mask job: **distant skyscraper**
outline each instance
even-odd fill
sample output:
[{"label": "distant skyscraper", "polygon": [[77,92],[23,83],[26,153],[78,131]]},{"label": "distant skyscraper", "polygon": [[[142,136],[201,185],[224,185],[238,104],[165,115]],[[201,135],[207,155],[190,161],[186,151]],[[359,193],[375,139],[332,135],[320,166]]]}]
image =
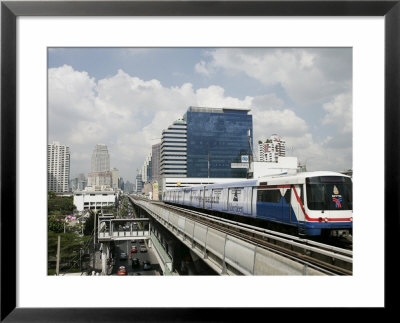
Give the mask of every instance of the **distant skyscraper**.
[{"label": "distant skyscraper", "polygon": [[124,181],[122,177],[119,177],[118,183],[118,187],[122,190],[124,190]]},{"label": "distant skyscraper", "polygon": [[108,186],[112,187],[113,184],[112,173],[110,170],[110,157],[108,151],[107,146],[103,144],[97,144],[94,149],[92,154],[91,163],[91,171],[88,175],[88,186]]},{"label": "distant skyscraper", "polygon": [[112,170],[111,168],[112,178],[112,187],[115,189],[119,187],[119,182],[118,184],[119,176],[119,170],[117,168],[113,168]]},{"label": "distant skyscraper", "polygon": [[146,183],[151,181],[151,166],[152,168],[151,161],[152,157],[151,152],[146,158],[144,164],[143,163],[141,174],[142,172],[142,180],[145,184]]},{"label": "distant skyscraper", "polygon": [[62,145],[61,146],[59,142],[55,141],[51,144],[48,144],[48,191],[52,191],[57,193],[68,192],[69,190],[70,164],[70,149],[68,146]]},{"label": "distant skyscraper", "polygon": [[92,173],[97,172],[103,172],[110,171],[110,157],[108,151],[107,146],[103,144],[97,144],[94,149],[92,154],[91,163],[91,171]]},{"label": "distant skyscraper", "polygon": [[75,191],[84,190],[87,184],[87,181],[84,174],[80,174],[77,176],[70,180],[70,189],[71,191]]},{"label": "distant skyscraper", "polygon": [[140,173],[138,173],[135,180],[136,192],[140,194],[142,191],[143,187],[142,174]]},{"label": "distant skyscraper", "polygon": [[133,190],[133,183],[132,183],[129,181],[128,181],[124,183],[124,191],[125,193],[129,193],[133,192],[134,188]]},{"label": "distant skyscraper", "polygon": [[274,134],[270,137],[270,138],[263,141],[259,141],[258,144],[259,161],[268,162],[278,162],[278,157],[285,157],[286,153],[286,145],[285,141],[281,139],[278,135]]},{"label": "distant skyscraper", "polygon": [[146,158],[143,165],[141,169],[142,179],[143,182],[145,183],[150,181],[151,179],[151,152]]},{"label": "distant skyscraper", "polygon": [[159,181],[160,177],[160,155],[161,143],[159,143],[152,146],[152,157],[151,161],[152,165],[151,169],[152,171],[152,175],[151,177],[152,181]]}]

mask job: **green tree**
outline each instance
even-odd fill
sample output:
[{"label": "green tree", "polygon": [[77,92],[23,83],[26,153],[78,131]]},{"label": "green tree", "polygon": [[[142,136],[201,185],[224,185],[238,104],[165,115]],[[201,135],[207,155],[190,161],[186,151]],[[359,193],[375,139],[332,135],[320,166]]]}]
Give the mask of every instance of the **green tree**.
[{"label": "green tree", "polygon": [[71,272],[80,270],[80,260],[82,254],[86,251],[88,242],[90,239],[90,237],[81,237],[75,233],[56,233],[49,231],[48,236],[48,257],[49,261],[48,266],[48,274],[51,274],[55,272],[55,257],[57,253],[58,236],[62,237],[61,238],[60,247],[60,272],[64,272],[68,271]]},{"label": "green tree", "polygon": [[76,208],[74,204],[73,203],[73,197],[62,197],[56,196],[54,192],[48,192],[48,214],[51,215],[67,215],[72,213]]},{"label": "green tree", "polygon": [[[83,232],[85,236],[89,236],[92,235],[94,227],[95,211],[91,211],[90,217],[86,219],[84,227]],[[96,231],[96,235],[97,233],[97,225],[95,229]],[[96,221],[97,219],[97,214],[96,216]]]},{"label": "green tree", "polygon": [[52,216],[48,218],[48,230],[53,232],[56,233],[60,233],[64,231],[64,222],[63,222],[59,219],[58,219],[54,216]]}]

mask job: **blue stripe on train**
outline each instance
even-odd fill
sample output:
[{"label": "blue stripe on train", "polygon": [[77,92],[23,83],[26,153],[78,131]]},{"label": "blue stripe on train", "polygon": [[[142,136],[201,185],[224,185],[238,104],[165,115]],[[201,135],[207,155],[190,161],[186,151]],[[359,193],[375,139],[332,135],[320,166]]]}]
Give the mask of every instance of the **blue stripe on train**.
[{"label": "blue stripe on train", "polygon": [[292,207],[288,204],[284,198],[282,197],[279,203],[265,202],[257,202],[256,207],[256,217],[264,219],[271,221],[294,226],[298,226],[299,232],[300,233],[312,236],[321,234],[321,229],[335,230],[346,229],[352,229],[352,222],[318,222],[298,221]]},{"label": "blue stripe on train", "polygon": [[347,230],[352,229],[352,222],[326,222],[328,223],[322,222],[301,222],[299,226],[299,233],[303,233],[310,236],[315,235],[321,235],[321,229],[334,230]]}]

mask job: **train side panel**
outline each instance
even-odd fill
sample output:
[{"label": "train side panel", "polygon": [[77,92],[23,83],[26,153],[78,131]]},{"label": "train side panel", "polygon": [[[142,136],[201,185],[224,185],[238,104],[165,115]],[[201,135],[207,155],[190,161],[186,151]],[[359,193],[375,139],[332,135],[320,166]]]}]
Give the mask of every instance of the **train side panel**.
[{"label": "train side panel", "polygon": [[224,189],[227,193],[227,189],[221,188],[212,188],[211,191],[211,209],[217,211],[226,211],[227,209],[227,195],[224,191]]},{"label": "train side panel", "polygon": [[228,211],[231,213],[243,215],[251,215],[251,187],[236,187],[232,188],[229,188],[228,193]]},{"label": "train side panel", "polygon": [[185,188],[183,192],[183,200],[182,204],[188,206],[190,205],[190,201],[191,189],[189,188]]},{"label": "train side panel", "polygon": [[205,209],[212,209],[212,188],[208,188],[206,187],[204,191],[204,205]]}]

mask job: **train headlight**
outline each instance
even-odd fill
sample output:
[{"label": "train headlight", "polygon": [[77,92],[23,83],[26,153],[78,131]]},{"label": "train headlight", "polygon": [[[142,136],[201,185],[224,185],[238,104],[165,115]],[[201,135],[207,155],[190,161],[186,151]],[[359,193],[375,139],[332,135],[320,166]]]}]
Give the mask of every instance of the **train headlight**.
[{"label": "train headlight", "polygon": [[354,221],[353,220],[352,216],[351,218],[350,216],[350,222]]},{"label": "train headlight", "polygon": [[326,216],[325,221],[326,224],[328,222],[328,218]]}]

